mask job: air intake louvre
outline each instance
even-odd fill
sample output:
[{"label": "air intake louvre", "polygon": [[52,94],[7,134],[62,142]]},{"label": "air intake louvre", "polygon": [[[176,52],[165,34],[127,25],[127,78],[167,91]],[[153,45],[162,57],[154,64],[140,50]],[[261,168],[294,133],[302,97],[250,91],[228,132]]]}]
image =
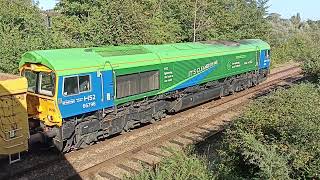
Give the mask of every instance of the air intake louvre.
[{"label": "air intake louvre", "polygon": [[240,46],[240,43],[236,41],[232,41],[218,40],[213,40],[211,41],[202,41],[201,43],[205,44],[218,45],[233,46]]},{"label": "air intake louvre", "polygon": [[123,47],[119,46],[113,46],[115,47],[99,48],[94,50],[95,52],[104,57],[119,56],[129,55],[146,54],[151,52],[149,51],[143,47],[139,46],[127,46]]},{"label": "air intake louvre", "polygon": [[158,70],[153,71],[142,72],[138,73],[119,76],[116,78],[117,84],[117,98],[121,98],[129,96],[143,93],[159,89],[160,88],[159,77],[160,79],[160,74]]}]

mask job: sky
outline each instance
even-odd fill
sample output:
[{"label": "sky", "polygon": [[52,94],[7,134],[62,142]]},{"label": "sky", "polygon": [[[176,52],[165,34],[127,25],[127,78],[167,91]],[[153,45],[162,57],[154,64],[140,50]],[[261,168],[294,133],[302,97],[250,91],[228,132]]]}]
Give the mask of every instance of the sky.
[{"label": "sky", "polygon": [[[269,9],[269,13],[277,13],[281,14],[283,18],[289,18],[299,12],[303,20],[311,19],[312,20],[320,20],[320,0],[270,0],[269,3],[270,8]],[[58,0],[37,0],[39,1],[39,5],[43,10],[51,9],[53,8],[57,1]]]},{"label": "sky", "polygon": [[289,18],[294,15],[295,15],[299,12],[303,20],[309,20],[307,19],[316,20],[320,20],[320,9],[319,11],[320,4],[320,0],[270,0],[269,3],[270,8],[269,9],[269,13],[277,13],[281,14],[283,18]]},{"label": "sky", "polygon": [[53,9],[53,8],[58,1],[57,0],[35,0],[36,3],[38,1],[39,3],[39,7],[44,10]]}]

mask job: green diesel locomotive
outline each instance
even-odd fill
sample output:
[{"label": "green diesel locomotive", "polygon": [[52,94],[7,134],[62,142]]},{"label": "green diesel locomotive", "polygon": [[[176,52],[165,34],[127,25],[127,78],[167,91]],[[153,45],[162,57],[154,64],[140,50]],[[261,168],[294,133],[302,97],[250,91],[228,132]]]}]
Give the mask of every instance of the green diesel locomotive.
[{"label": "green diesel locomotive", "polygon": [[201,103],[251,87],[266,79],[270,66],[270,47],[266,42],[256,39],[251,40],[229,41],[211,41],[191,43],[184,43],[157,45],[142,45],[120,46],[32,51],[24,54],[20,64],[21,75],[26,77],[29,85],[27,99],[29,117],[35,133],[40,130],[53,140],[54,144],[62,151],[80,148],[112,135],[125,131],[145,123],[153,122],[161,119],[170,113],[174,113]]}]

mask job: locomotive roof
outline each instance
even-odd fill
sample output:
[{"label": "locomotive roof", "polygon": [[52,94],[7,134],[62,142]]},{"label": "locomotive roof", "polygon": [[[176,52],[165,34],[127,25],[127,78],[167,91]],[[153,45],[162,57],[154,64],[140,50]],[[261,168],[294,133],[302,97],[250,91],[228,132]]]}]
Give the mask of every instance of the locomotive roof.
[{"label": "locomotive roof", "polygon": [[158,45],[140,45],[118,46],[95,47],[91,48],[75,48],[65,49],[43,50],[31,51],[24,54],[20,62],[20,67],[27,63],[32,63],[41,64],[55,71],[59,75],[69,75],[73,74],[91,72],[106,69],[122,69],[141,66],[154,65],[164,62],[168,62],[206,57],[223,55],[226,54],[238,53],[250,51],[254,51],[258,49],[268,49],[271,47],[265,42],[258,39],[252,39],[248,40],[242,40],[237,42],[225,41],[211,41],[191,43],[182,43]]}]

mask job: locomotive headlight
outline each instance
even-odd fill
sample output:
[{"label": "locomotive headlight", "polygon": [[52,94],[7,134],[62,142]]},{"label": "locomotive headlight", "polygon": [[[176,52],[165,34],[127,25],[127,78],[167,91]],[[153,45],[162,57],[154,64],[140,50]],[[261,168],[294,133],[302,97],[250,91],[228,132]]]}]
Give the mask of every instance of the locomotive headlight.
[{"label": "locomotive headlight", "polygon": [[47,117],[49,121],[53,121],[53,116],[48,115]]}]

